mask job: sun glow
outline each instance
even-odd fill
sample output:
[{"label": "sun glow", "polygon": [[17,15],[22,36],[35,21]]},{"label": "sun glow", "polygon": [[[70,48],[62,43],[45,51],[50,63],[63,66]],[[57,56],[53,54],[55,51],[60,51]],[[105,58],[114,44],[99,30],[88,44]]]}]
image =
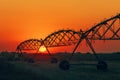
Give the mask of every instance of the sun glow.
[{"label": "sun glow", "polygon": [[46,51],[46,47],[45,46],[41,46],[39,49],[40,52],[45,52]]}]

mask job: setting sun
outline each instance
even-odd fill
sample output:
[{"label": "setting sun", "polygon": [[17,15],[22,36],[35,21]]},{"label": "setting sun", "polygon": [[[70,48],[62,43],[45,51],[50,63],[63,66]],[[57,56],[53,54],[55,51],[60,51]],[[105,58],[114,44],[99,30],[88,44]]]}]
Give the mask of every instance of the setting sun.
[{"label": "setting sun", "polygon": [[[9,51],[11,52],[16,51],[16,45],[17,47],[19,43],[28,39],[34,38],[37,39],[43,39],[47,36],[55,31],[63,29],[72,29],[76,31],[78,31],[81,29],[84,31],[91,28],[93,25],[98,23],[102,21],[106,18],[106,19],[117,14],[118,13],[120,13],[120,0],[0,0],[0,36],[2,36],[2,38],[0,40],[0,52],[3,51]],[[120,51],[119,46],[116,42],[117,41],[113,41],[116,43],[116,47],[115,47],[111,49],[107,49],[102,47],[102,52],[104,48],[106,52],[111,50],[113,51],[117,49],[115,48],[118,48],[117,51]],[[53,49],[52,47],[53,51],[60,52],[62,52],[58,49]],[[40,52],[46,49],[44,49],[44,48],[37,50]],[[72,51],[73,49],[74,48],[70,49],[66,49]],[[97,51],[101,51],[100,48],[96,48],[99,50]],[[101,45],[102,44],[98,43],[97,46]],[[105,44],[108,45],[108,43]],[[108,4],[110,5],[105,5]],[[9,37],[8,35],[9,33]]]},{"label": "setting sun", "polygon": [[45,52],[46,50],[45,46],[42,46],[39,48],[39,52]]}]

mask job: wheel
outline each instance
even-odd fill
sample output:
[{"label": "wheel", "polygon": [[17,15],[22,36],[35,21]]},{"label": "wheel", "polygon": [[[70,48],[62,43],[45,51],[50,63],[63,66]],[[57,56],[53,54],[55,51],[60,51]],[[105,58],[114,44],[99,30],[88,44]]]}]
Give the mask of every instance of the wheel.
[{"label": "wheel", "polygon": [[28,60],[29,63],[34,63],[35,62],[34,59],[30,58]]},{"label": "wheel", "polygon": [[106,62],[104,61],[99,61],[97,65],[97,70],[107,70],[108,66]]},{"label": "wheel", "polygon": [[57,63],[58,62],[57,58],[52,58],[51,61],[51,63]]},{"label": "wheel", "polygon": [[70,66],[69,62],[66,60],[64,60],[59,63],[59,68],[63,70],[69,70]]}]

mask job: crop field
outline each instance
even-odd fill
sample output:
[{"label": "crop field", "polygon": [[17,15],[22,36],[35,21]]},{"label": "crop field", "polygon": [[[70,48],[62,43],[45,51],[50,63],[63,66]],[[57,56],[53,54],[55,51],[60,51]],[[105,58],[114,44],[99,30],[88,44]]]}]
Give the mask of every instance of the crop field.
[{"label": "crop field", "polygon": [[[97,62],[94,57],[93,55],[87,54],[81,55],[83,54],[79,54],[74,56],[73,60],[70,61],[70,69],[65,71],[60,69],[59,66],[59,62],[55,64],[56,63],[50,63],[50,60],[35,61],[34,63],[30,63],[25,61],[4,61],[0,63],[0,80],[120,80],[120,54],[100,54],[99,56],[104,59],[105,59],[108,65],[108,70],[104,71],[97,70],[96,66]],[[62,57],[62,55],[60,56],[63,58],[67,57],[70,55]]]}]

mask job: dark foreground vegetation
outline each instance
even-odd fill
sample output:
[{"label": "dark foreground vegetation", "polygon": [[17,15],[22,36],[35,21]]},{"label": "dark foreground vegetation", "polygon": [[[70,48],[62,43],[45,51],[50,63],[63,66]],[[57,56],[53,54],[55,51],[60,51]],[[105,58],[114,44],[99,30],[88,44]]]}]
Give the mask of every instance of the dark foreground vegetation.
[{"label": "dark foreground vegetation", "polygon": [[20,58],[16,57],[15,58],[15,53],[2,52],[0,55],[0,80],[49,80],[47,77],[41,74],[39,74],[39,75],[34,72],[33,71],[26,68],[22,63],[22,65],[18,64],[20,63]]},{"label": "dark foreground vegetation", "polygon": [[[89,53],[85,54],[77,53],[74,55],[70,61],[70,69],[65,71],[60,69],[59,68],[58,66],[60,61],[65,59],[67,60],[69,59],[71,55],[66,53],[60,53],[56,54],[51,57],[47,54],[24,54],[20,55],[14,52],[8,53],[10,52],[1,52],[0,55],[0,80],[108,80],[106,79],[113,80],[120,80],[120,54],[119,52],[115,53],[107,54],[98,54],[99,58],[106,61],[108,65],[108,70],[106,71],[100,71],[96,69],[96,65],[97,61],[94,55]],[[52,57],[55,57],[56,58],[58,59],[58,63],[54,64],[51,64],[50,62]]]}]

